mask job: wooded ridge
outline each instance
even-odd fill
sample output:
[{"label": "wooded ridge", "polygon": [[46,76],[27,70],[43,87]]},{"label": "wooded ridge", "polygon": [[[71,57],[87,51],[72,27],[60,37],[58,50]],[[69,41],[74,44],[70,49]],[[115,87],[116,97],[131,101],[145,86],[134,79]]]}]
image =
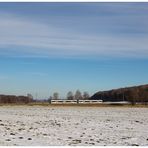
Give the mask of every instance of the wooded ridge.
[{"label": "wooded ridge", "polygon": [[106,91],[100,91],[96,93],[92,96],[89,98],[93,100],[98,100],[100,99],[104,101],[110,101],[114,102],[121,101],[138,102],[148,102],[148,84],[144,85],[137,86],[129,87],[128,87],[116,89],[114,89]]}]

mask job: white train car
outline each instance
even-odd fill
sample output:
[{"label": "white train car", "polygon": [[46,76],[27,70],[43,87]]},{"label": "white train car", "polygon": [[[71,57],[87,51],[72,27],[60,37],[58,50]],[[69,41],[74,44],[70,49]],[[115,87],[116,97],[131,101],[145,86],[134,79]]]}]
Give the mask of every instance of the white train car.
[{"label": "white train car", "polygon": [[101,103],[104,101],[100,100],[51,100],[50,103],[53,104],[94,104]]},{"label": "white train car", "polygon": [[77,100],[51,100],[51,104],[77,104]]},{"label": "white train car", "polygon": [[104,101],[102,100],[79,100],[79,104],[93,104],[102,103]]}]

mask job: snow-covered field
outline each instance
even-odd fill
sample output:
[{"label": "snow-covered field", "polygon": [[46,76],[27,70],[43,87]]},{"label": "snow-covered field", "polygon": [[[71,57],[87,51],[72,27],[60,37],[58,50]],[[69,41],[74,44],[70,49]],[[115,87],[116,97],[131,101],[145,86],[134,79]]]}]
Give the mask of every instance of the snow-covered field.
[{"label": "snow-covered field", "polygon": [[27,146],[36,145],[42,146],[47,145],[109,145],[148,145],[148,108],[137,108],[99,107],[55,107],[33,106],[0,106],[0,145],[23,145],[21,146],[29,145]]}]

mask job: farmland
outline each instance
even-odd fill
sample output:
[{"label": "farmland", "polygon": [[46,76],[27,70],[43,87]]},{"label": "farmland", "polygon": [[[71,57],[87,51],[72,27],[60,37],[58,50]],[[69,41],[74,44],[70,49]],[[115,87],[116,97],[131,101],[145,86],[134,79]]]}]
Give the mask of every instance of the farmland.
[{"label": "farmland", "polygon": [[13,106],[7,105],[9,106],[0,106],[0,145],[6,145],[10,146],[13,145],[30,146],[37,145],[41,146],[54,145],[101,145],[126,145],[124,146],[130,145],[134,146],[139,145],[148,145],[148,131],[145,129],[148,129],[148,108],[141,108],[133,107],[135,108],[127,107],[96,107],[64,106],[26,106],[28,105]]}]

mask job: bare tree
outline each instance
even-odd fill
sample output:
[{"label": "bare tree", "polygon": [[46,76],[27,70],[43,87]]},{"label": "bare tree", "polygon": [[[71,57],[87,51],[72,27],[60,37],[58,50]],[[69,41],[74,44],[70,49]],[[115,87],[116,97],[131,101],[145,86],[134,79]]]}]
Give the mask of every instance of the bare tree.
[{"label": "bare tree", "polygon": [[75,99],[79,100],[82,99],[82,96],[80,91],[78,89],[75,94]]},{"label": "bare tree", "polygon": [[58,100],[59,98],[59,93],[58,92],[54,92],[53,95],[53,100]]},{"label": "bare tree", "polygon": [[67,100],[73,100],[74,98],[74,96],[72,92],[70,90],[67,94]]},{"label": "bare tree", "polygon": [[90,98],[88,97],[90,97],[88,92],[85,91],[83,94],[83,99],[86,100]]},{"label": "bare tree", "polygon": [[48,102],[51,104],[52,97],[51,95],[48,99]]},{"label": "bare tree", "polygon": [[51,95],[48,100],[52,100],[53,98]]},{"label": "bare tree", "polygon": [[27,96],[29,100],[30,103],[33,99],[33,96],[32,95],[28,93]]}]

